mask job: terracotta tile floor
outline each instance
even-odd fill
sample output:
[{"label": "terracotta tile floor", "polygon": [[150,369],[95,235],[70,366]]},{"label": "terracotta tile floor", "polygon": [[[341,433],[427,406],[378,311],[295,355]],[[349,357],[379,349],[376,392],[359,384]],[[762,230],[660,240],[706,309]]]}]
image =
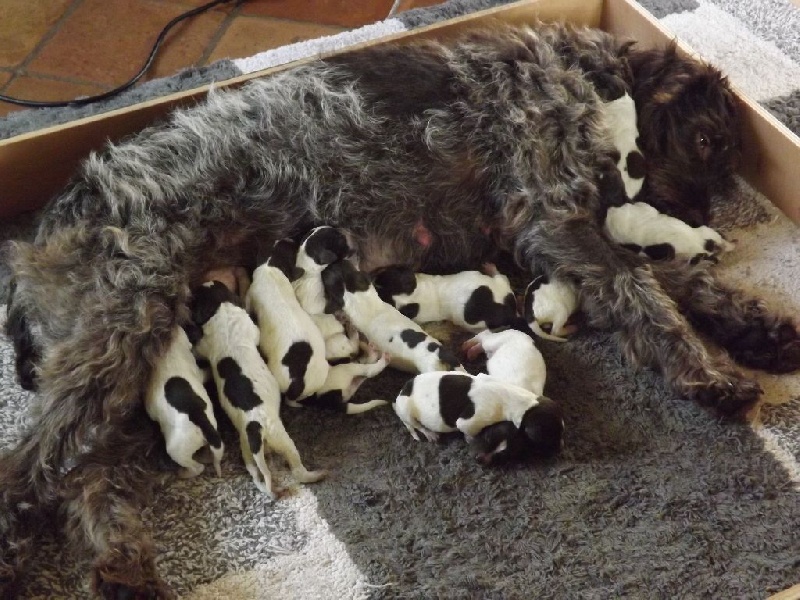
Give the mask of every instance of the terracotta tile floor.
[{"label": "terracotta tile floor", "polygon": [[[0,0],[0,93],[15,97],[34,100],[67,100],[79,96],[99,93],[126,81],[136,73],[144,62],[158,33],[172,18],[189,9],[205,4],[208,0]],[[404,10],[440,3],[444,0],[248,0],[239,6],[234,2],[224,4],[182,23],[172,30],[145,79],[169,75],[185,67],[206,65],[221,58],[239,58],[289,43],[335,33],[377,21]],[[0,101],[0,117],[22,108]]]}]

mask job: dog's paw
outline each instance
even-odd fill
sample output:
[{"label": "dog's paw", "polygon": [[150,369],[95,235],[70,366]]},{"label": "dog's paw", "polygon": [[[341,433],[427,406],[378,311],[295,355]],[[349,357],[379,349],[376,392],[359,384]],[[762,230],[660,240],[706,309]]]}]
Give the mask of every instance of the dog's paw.
[{"label": "dog's paw", "polygon": [[775,374],[789,373],[800,369],[800,332],[795,324],[787,319],[777,319],[771,322],[769,318],[765,317],[760,319],[754,319],[751,325],[745,333],[726,344],[727,349],[731,356],[741,365]]},{"label": "dog's paw", "polygon": [[744,378],[726,378],[703,386],[697,386],[688,395],[702,405],[712,408],[724,417],[744,420],[750,410],[756,405],[762,392],[762,388],[757,382]]}]

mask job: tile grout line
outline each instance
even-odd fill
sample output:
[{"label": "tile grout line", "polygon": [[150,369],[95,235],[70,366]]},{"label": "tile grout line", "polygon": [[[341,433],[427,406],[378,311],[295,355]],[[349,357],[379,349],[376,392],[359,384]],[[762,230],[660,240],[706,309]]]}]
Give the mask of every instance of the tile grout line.
[{"label": "tile grout line", "polygon": [[204,51],[194,64],[197,66],[206,66],[208,59],[211,55],[221,39],[229,28],[232,21],[241,14],[242,4],[237,2],[237,5],[226,15],[216,32],[208,42]]},{"label": "tile grout line", "polygon": [[43,48],[55,35],[64,23],[77,9],[84,0],[73,0],[72,4],[66,8],[62,14],[41,38],[24,60],[14,67],[15,74],[9,82],[13,81],[17,75],[23,74],[27,74],[27,67],[39,53]]}]

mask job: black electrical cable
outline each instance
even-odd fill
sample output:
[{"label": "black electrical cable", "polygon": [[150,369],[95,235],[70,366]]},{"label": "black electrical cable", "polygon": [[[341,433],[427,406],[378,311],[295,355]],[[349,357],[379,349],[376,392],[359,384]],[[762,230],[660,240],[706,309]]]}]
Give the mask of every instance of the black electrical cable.
[{"label": "black electrical cable", "polygon": [[217,5],[234,1],[240,3],[246,0],[215,0],[206,4],[183,13],[174,18],[161,30],[145,63],[138,73],[127,82],[111,90],[100,94],[67,101],[39,101],[18,99],[0,94],[0,101],[28,107],[73,107],[85,105],[106,99],[122,92],[133,86],[146,72],[150,67],[160,47],[169,31],[177,24],[186,19],[206,11]]}]

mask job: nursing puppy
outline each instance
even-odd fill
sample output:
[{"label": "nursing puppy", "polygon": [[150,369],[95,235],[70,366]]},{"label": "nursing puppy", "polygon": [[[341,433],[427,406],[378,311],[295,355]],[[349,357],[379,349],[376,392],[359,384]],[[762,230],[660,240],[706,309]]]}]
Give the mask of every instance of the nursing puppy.
[{"label": "nursing puppy", "polygon": [[473,360],[483,352],[487,357],[486,368],[487,374],[500,380],[523,388],[539,396],[543,395],[546,378],[546,366],[542,354],[536,347],[532,338],[527,334],[511,329],[499,331],[484,330],[461,345],[469,360]]},{"label": "nursing puppy", "polygon": [[524,318],[530,328],[540,337],[553,341],[562,342],[566,341],[565,337],[577,330],[574,325],[568,324],[570,317],[578,310],[579,301],[576,287],[563,279],[555,278],[549,278],[544,275],[539,275],[527,285],[523,298],[523,312]]},{"label": "nursing puppy", "polygon": [[561,407],[552,400],[485,374],[475,376],[464,373],[422,373],[406,383],[393,404],[394,410],[415,440],[420,441],[419,432],[430,441],[437,441],[439,433],[462,432],[469,441],[480,433],[485,427],[507,420],[523,432],[532,449],[542,455],[553,455],[561,448],[564,425]]},{"label": "nursing puppy", "polygon": [[[29,331],[39,394],[31,400],[33,421],[17,445],[0,456],[0,539],[11,541],[0,546],[0,593],[12,588],[50,514],[59,516],[72,543],[90,548],[94,591],[107,597],[172,596],[158,573],[152,544],[140,516],[146,493],[147,450],[158,438],[133,427],[144,414],[143,391],[176,326],[188,322],[190,291],[210,268],[235,265],[256,266],[252,258],[275,241],[324,224],[344,228],[364,272],[394,264],[409,264],[421,272],[442,273],[477,268],[499,248],[513,253],[519,267],[580,283],[581,308],[588,326],[613,332],[609,337],[630,364],[659,372],[673,392],[731,417],[744,415],[760,398],[760,386],[734,363],[781,373],[800,369],[800,335],[794,320],[769,309],[750,294],[724,286],[704,264],[652,263],[612,243],[601,229],[609,203],[600,191],[599,174],[615,168],[611,138],[602,123],[605,81],[630,92],[635,101],[647,176],[638,198],[695,226],[684,214],[705,222],[709,198],[730,188],[738,149],[737,99],[718,70],[668,48],[642,50],[601,31],[557,25],[510,26],[499,24],[442,38],[380,44],[302,65],[225,90],[166,117],[166,121],[91,154],[44,210],[34,243],[12,243],[8,259],[16,285],[10,305]],[[701,335],[714,341],[725,352],[708,352]]]},{"label": "nursing puppy", "polygon": [[300,243],[296,258],[297,277],[292,283],[296,295],[301,306],[310,316],[321,332],[325,341],[326,357],[327,361],[336,361],[352,357],[359,352],[359,342],[357,334],[349,335],[341,321],[333,314],[326,313],[326,299],[321,277],[322,272],[328,265],[349,255],[351,250],[343,233],[338,229],[327,226],[320,226],[311,230]]},{"label": "nursing puppy", "polygon": [[604,124],[611,136],[612,143],[615,149],[613,156],[616,162],[616,166],[622,179],[625,193],[628,199],[633,199],[640,191],[644,182],[645,172],[645,160],[637,145],[637,140],[639,136],[635,103],[629,94],[625,91],[619,98],[606,102],[602,106]]},{"label": "nursing puppy", "polygon": [[268,449],[282,456],[288,464],[294,478],[303,483],[317,482],[328,474],[324,471],[310,471],[304,466],[294,443],[286,431],[279,414],[281,397],[278,385],[259,352],[260,330],[244,309],[238,297],[219,281],[207,283],[196,289],[192,309],[193,320],[202,330],[202,337],[196,345],[196,351],[211,363],[221,405],[239,434],[241,450],[245,465],[258,489],[273,498],[282,494],[283,490],[273,488],[271,475],[263,453]]},{"label": "nursing puppy", "polygon": [[343,310],[353,325],[372,343],[391,357],[391,365],[399,369],[413,372],[446,371],[461,367],[458,359],[437,340],[423,331],[416,323],[382,300],[366,274],[358,270],[347,259],[332,264],[323,271],[322,278],[330,310]]},{"label": "nursing puppy", "polygon": [[707,226],[693,227],[677,218],[661,213],[651,205],[640,202],[610,208],[607,214],[604,227],[611,239],[626,248],[655,260],[688,260],[692,265],[702,260],[717,261],[717,255],[732,250],[734,245],[723,238],[719,233]]},{"label": "nursing puppy", "polygon": [[381,299],[395,307],[403,314],[418,323],[424,323],[447,320],[469,331],[477,331],[509,325],[521,320],[516,311],[516,301],[509,280],[492,265],[485,265],[487,273],[471,270],[449,275],[433,275],[415,272],[408,266],[393,266],[381,270],[375,275],[373,283]]},{"label": "nursing puppy", "polygon": [[190,340],[183,328],[175,327],[172,340],[164,354],[156,364],[148,385],[145,400],[146,413],[159,424],[165,441],[167,454],[183,468],[179,475],[184,478],[195,477],[204,471],[204,465],[195,459],[195,453],[206,445],[210,448],[217,477],[221,475],[220,462],[224,452],[224,445],[219,434],[212,404],[203,384],[203,375],[195,360]]},{"label": "nursing puppy", "polygon": [[328,376],[329,365],[325,357],[325,342],[319,329],[308,314],[300,305],[294,291],[290,277],[297,278],[296,262],[297,246],[289,240],[282,240],[275,243],[271,256],[265,263],[255,269],[245,303],[248,312],[254,314],[260,333],[259,347],[278,383],[280,391],[290,400],[297,400],[315,393],[322,388]]}]

